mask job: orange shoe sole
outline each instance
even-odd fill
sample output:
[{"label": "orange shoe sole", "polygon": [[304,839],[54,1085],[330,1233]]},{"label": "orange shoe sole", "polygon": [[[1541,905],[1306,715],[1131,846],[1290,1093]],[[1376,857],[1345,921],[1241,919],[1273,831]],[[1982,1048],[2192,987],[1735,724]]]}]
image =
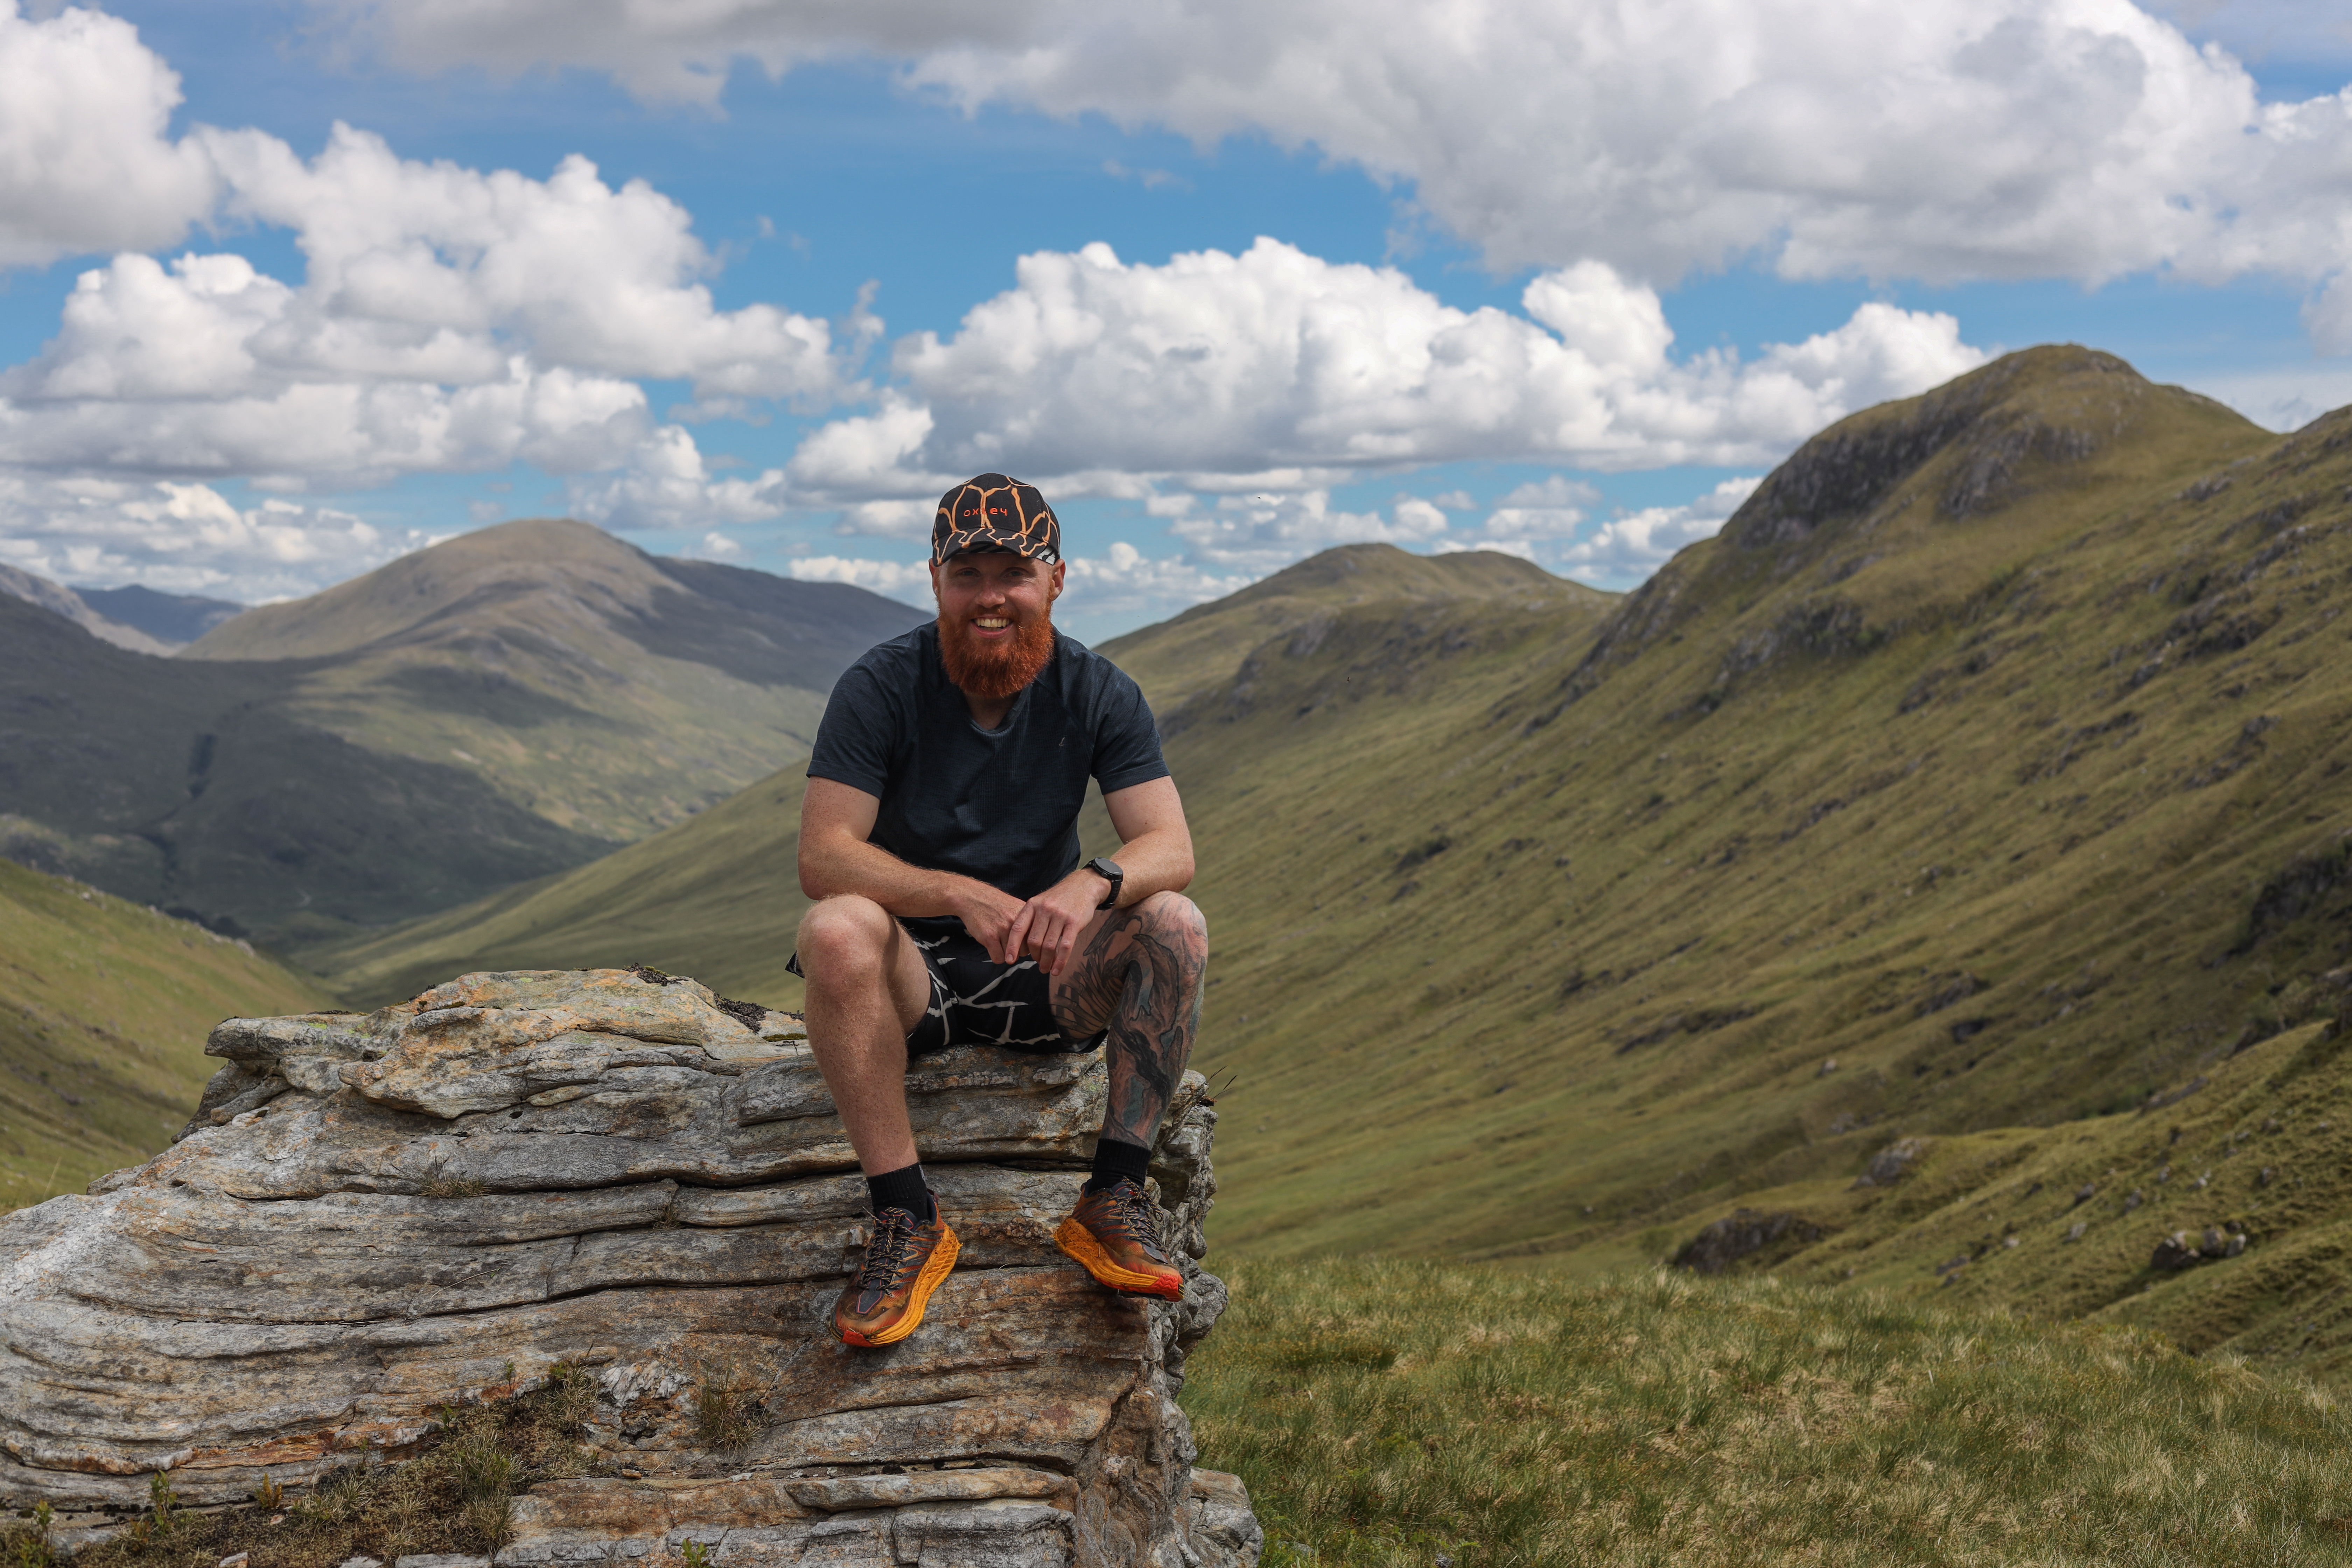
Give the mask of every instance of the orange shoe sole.
[{"label": "orange shoe sole", "polygon": [[1182,1298],[1182,1276],[1171,1270],[1166,1273],[1143,1273],[1121,1268],[1108,1256],[1090,1231],[1074,1216],[1063,1220],[1055,1232],[1055,1239],[1061,1250],[1082,1265],[1097,1282],[1118,1291],[1173,1300]]},{"label": "orange shoe sole", "polygon": [[910,1292],[908,1310],[897,1323],[869,1337],[856,1331],[843,1329],[836,1317],[834,1325],[835,1336],[845,1344],[865,1348],[877,1348],[900,1342],[920,1327],[930,1295],[952,1269],[960,1252],[960,1243],[950,1227],[925,1262]]}]

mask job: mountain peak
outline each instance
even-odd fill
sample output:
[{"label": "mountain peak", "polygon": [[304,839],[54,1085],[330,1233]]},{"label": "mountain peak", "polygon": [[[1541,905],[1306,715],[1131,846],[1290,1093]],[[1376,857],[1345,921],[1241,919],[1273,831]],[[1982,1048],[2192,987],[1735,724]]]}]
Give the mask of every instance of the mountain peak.
[{"label": "mountain peak", "polygon": [[1345,599],[1481,596],[1491,593],[1529,590],[1558,592],[1573,586],[1528,560],[1491,550],[1459,551],[1439,555],[1417,555],[1383,542],[1336,546],[1284,568],[1221,604],[1236,604],[1295,595],[1328,595],[1335,591]]},{"label": "mountain peak", "polygon": [[2210,449],[2216,458],[2265,433],[2224,405],[2184,389],[2150,383],[2117,355],[2063,343],[2021,350],[1919,396],[1879,405],[1842,420],[1812,438],[1770,474],[1726,524],[1721,538],[1733,550],[1754,551],[1801,545],[1827,525],[1927,503],[1943,521],[1959,521],[2001,510],[2030,493],[2130,476],[2154,457]]},{"label": "mountain peak", "polygon": [[447,539],[304,599],[257,607],[208,633],[187,650],[187,657],[226,659],[312,658],[341,654],[415,632],[491,604],[507,605],[522,596],[551,595],[568,609],[585,598],[643,611],[669,583],[646,553],[589,524],[567,519],[530,519],[503,523]]}]

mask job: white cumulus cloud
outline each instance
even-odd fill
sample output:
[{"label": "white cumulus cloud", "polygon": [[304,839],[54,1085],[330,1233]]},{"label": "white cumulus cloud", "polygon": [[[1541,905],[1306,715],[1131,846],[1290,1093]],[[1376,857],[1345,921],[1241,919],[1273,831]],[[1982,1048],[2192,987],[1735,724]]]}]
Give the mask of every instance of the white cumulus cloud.
[{"label": "white cumulus cloud", "polygon": [[1556,474],[1541,481],[1521,485],[1505,496],[1476,532],[1478,538],[1491,545],[1502,542],[1568,537],[1576,532],[1589,516],[1588,509],[1600,500],[1600,492],[1589,483]]},{"label": "white cumulus cloud", "polygon": [[786,570],[796,580],[848,584],[919,605],[933,603],[927,563],[887,561],[825,554],[800,557],[791,560]]},{"label": "white cumulus cloud", "polygon": [[[167,261],[130,249],[82,272],[64,304],[57,333],[33,360],[0,373],[0,470],[20,476],[19,520],[50,480],[252,479],[286,491],[377,485],[411,474],[495,470],[519,462],[571,476],[581,513],[619,526],[728,523],[776,515],[781,475],[715,480],[683,427],[654,425],[640,378],[683,378],[707,401],[768,399],[816,407],[860,391],[845,367],[881,324],[860,306],[841,345],[826,322],[765,304],[719,310],[702,279],[715,266],[683,208],[640,181],[611,187],[583,158],[566,158],[547,180],[399,158],[381,138],[341,125],[308,162],[266,133],[196,129],[179,145],[215,177],[224,215],[289,229],[307,260],[299,281],[272,278],[236,253],[184,254]],[[122,26],[70,11],[71,35],[163,70]],[[17,67],[28,26],[0,15],[0,88]],[[8,178],[9,126],[24,107],[0,96],[0,183]],[[124,240],[165,239],[185,215],[160,226]],[[0,204],[0,258],[11,210]],[[94,165],[74,177],[104,183]]]},{"label": "white cumulus cloud", "polygon": [[[2257,270],[2322,280],[2352,262],[2343,215],[2352,186],[2352,119],[2341,96],[2266,105],[2238,59],[2126,0],[1172,0],[1117,7],[1050,0],[978,7],[911,0],[848,5],[737,0],[666,8],[610,0],[321,0],[414,66],[570,64],[607,70],[646,95],[717,99],[730,61],[745,58],[777,74],[805,59],[858,52],[900,60],[906,81],[972,107],[998,103],[1177,131],[1203,144],[1254,132],[1405,183],[1419,207],[1507,268],[1599,259],[1648,282],[1759,256],[1789,276],[2105,279],[2158,267],[2209,279]],[[2290,51],[2303,36],[2341,59],[2340,18],[2313,5],[2230,31]],[[2165,8],[2191,22],[2213,5],[2170,0]]]},{"label": "white cumulus cloud", "polygon": [[677,426],[664,426],[638,441],[617,469],[576,477],[566,485],[572,513],[585,520],[618,528],[668,528],[713,522],[750,522],[773,517],[784,509],[780,473],[771,469],[756,479],[713,479],[693,436]]},{"label": "white cumulus cloud", "polygon": [[169,138],[168,122],[182,96],[177,75],[139,39],[131,24],[93,10],[70,8],[39,20],[23,15],[15,0],[0,0],[0,265],[42,264],[70,254],[171,246],[215,206],[220,178],[202,145]]},{"label": "white cumulus cloud", "polygon": [[1099,556],[1075,556],[1068,559],[1066,581],[1066,604],[1070,611],[1090,615],[1148,613],[1158,616],[1239,591],[1255,578],[1247,572],[1223,573],[1203,567],[1179,555],[1153,558],[1126,541],[1115,541]]},{"label": "white cumulus cloud", "polygon": [[[1644,508],[1615,518],[1568,545],[1538,552],[1534,557],[1554,571],[1601,584],[1624,587],[1646,578],[1685,545],[1714,535],[1763,479],[1759,474],[1724,480],[1688,505]],[[1502,518],[1508,508],[1497,510],[1495,518]]]},{"label": "white cumulus cloud", "polygon": [[421,531],[382,528],[346,511],[272,498],[257,507],[240,509],[205,484],[37,478],[0,472],[0,562],[79,586],[114,586],[135,582],[163,591],[210,595],[251,602],[306,595],[434,542]]},{"label": "white cumulus cloud", "polygon": [[1391,517],[1331,509],[1327,490],[1315,489],[1287,494],[1266,493],[1220,497],[1213,504],[1171,521],[1170,531],[1197,561],[1255,576],[1324,549],[1342,543],[1379,542],[1408,546],[1441,539],[1447,526],[1444,512],[1425,502],[1410,500],[1393,508]]},{"label": "white cumulus cloud", "polygon": [[1362,472],[1464,459],[1551,460],[1611,470],[1690,462],[1732,465],[1769,460],[1831,420],[1871,402],[1923,390],[1983,362],[1950,317],[1866,304],[1841,329],[1743,361],[1718,350],[1675,361],[1659,297],[1594,261],[1539,276],[1525,289],[1526,315],[1449,307],[1397,269],[1331,262],[1264,237],[1239,257],[1212,250],[1178,256],[1163,266],[1125,263],[1106,245],[1021,258],[1015,288],[972,309],[952,338],[922,331],[897,344],[898,386],[876,412],[832,422],[807,437],[785,470],[797,493],[834,501],[933,496],[960,475],[993,469],[1099,494],[1164,479],[1188,489],[1315,490]]}]

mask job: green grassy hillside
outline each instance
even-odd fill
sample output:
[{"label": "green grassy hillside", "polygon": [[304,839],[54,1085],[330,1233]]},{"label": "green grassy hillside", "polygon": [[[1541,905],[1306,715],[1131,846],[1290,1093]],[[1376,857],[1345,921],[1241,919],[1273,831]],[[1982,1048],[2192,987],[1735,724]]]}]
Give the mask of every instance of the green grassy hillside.
[{"label": "green grassy hillside", "polygon": [[210,931],[84,886],[0,861],[0,1209],[22,1206],[58,1193],[79,1191],[99,1173],[139,1162],[165,1145],[186,1122],[205,1081],[222,1064],[201,1054],[205,1036],[221,1017],[302,1012],[328,1002],[323,987]]},{"label": "green grassy hillside", "polygon": [[1330,549],[1224,598],[1192,607],[1166,622],[1115,640],[1103,647],[1146,689],[1158,711],[1171,713],[1192,699],[1231,683],[1255,651],[1286,635],[1308,643],[1339,614],[1378,604],[1391,618],[1411,615],[1414,607],[1468,600],[1505,606],[1517,613],[1557,611],[1574,617],[1607,605],[1615,597],[1554,576],[1532,563],[1500,552],[1479,551],[1432,557],[1414,556],[1391,546],[1358,545]]},{"label": "green grassy hillside", "polygon": [[178,659],[146,658],[100,643],[58,617],[10,597],[0,603],[0,854],[293,948],[405,920],[578,864],[696,814],[805,752],[830,682],[864,648],[920,619],[918,612],[859,590],[706,563],[657,560],[582,523],[542,521],[505,525],[444,542],[308,600],[256,609],[216,626]]},{"label": "green grassy hillside", "polygon": [[[1621,603],[1475,557],[1425,563],[1361,546],[1108,646],[1152,695],[1192,817],[1214,954],[1200,1066],[1226,1072],[1217,1245],[1252,1258],[1376,1251],[1487,1258],[1583,1275],[1653,1262],[1739,1206],[1794,1215],[1773,1267],[2063,1313],[2100,1311],[2337,1373],[2333,1223],[2344,1198],[2313,1174],[2339,1072],[2301,1030],[2332,1022],[2352,951],[2352,738],[2344,717],[2352,655],[2336,618],[2352,568],[2352,413],[2281,438],[2103,354],[2061,347],[2013,355],[1940,390],[1843,420],[1781,466],[1727,524]],[[2200,1076],[2182,1147],[2276,1121],[2299,1144],[2303,1197],[2220,1211],[2167,1190],[2064,1242],[2054,1181],[2007,1194],[1971,1138],[2072,1173],[2076,1156],[2147,1180],[2139,1106]],[[669,840],[705,868],[698,900],[758,882],[789,930],[789,878],[750,858],[732,870],[715,820]],[[2233,1221],[2252,1230],[2244,1253],[2170,1274],[2148,1267],[2160,1234]],[[1906,1136],[1932,1140],[1918,1177],[1883,1190],[1851,1186],[1877,1153]],[[2248,1088],[2237,1075],[2309,1047],[2294,1084]],[[1488,577],[1430,595],[1417,574],[1466,560]],[[445,927],[433,956],[457,967],[474,940]],[[591,895],[546,891],[593,932]],[[420,978],[392,942],[371,973]],[[729,843],[782,842],[742,817]],[[1926,1221],[1958,1203],[1975,1230]],[[1939,1275],[1961,1238],[1979,1261]]]},{"label": "green grassy hillside", "polygon": [[[795,865],[797,818],[804,775],[794,766],[690,821],[566,875],[540,879],[412,923],[308,952],[304,958],[353,1000],[371,1005],[404,996],[465,969],[639,962],[691,973],[728,994],[796,1007],[801,983],[783,969],[803,910]],[[1481,552],[1425,560],[1377,544],[1333,550],[1168,624],[1185,657],[1162,658],[1160,667],[1185,676],[1192,652],[1219,658],[1225,687],[1267,627],[1311,638],[1355,636],[1340,626],[1342,615],[1366,615],[1375,626],[1407,621],[1444,646],[1438,665],[1494,671],[1529,637],[1549,636],[1559,616],[1592,626],[1612,599],[1511,558]],[[1096,801],[1084,826],[1090,853],[1114,847],[1108,820]]]},{"label": "green grassy hillside", "polygon": [[784,970],[802,910],[796,868],[798,815],[806,778],[796,768],[778,774],[693,819],[562,876],[542,879],[413,923],[310,952],[304,958],[356,1005],[377,1006],[470,970],[646,964],[699,978],[723,994],[796,1010],[802,983]]},{"label": "green grassy hillside", "polygon": [[1239,1472],[1267,1536],[1265,1567],[1574,1564],[1601,1568],[1779,1568],[1779,1564],[2191,1568],[2352,1563],[2352,1488],[2339,1461],[2352,1422],[2333,1399],[2293,1380],[2263,1377],[2232,1358],[2197,1362],[2152,1334],[2101,1325],[2055,1326],[1881,1293],[1663,1275],[1604,1287],[1416,1261],[1251,1263],[1229,1271],[1234,1303],[1191,1363],[1183,1396],[1206,1466]]},{"label": "green grassy hillside", "polygon": [[560,826],[610,841],[631,842],[718,802],[806,752],[833,679],[866,647],[922,620],[920,612],[870,594],[706,563],[661,560],[576,521],[533,519],[460,536],[302,601],[255,609],[217,627],[185,651],[188,660],[316,659],[289,704],[304,720],[372,751],[461,766],[506,799]]}]

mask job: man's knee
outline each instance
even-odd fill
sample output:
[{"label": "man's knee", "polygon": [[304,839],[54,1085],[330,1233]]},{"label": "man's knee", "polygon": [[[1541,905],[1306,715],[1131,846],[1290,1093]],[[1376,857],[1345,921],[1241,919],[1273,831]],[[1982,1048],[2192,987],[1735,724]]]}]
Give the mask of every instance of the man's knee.
[{"label": "man's knee", "polygon": [[1135,908],[1145,928],[1165,944],[1204,962],[1207,951],[1206,920],[1192,900],[1179,892],[1160,891],[1140,901]]},{"label": "man's knee", "polygon": [[851,893],[825,899],[812,906],[803,915],[797,931],[797,946],[802,968],[813,977],[821,973],[828,979],[846,980],[866,973],[878,973],[896,927],[891,916],[877,902]]}]

